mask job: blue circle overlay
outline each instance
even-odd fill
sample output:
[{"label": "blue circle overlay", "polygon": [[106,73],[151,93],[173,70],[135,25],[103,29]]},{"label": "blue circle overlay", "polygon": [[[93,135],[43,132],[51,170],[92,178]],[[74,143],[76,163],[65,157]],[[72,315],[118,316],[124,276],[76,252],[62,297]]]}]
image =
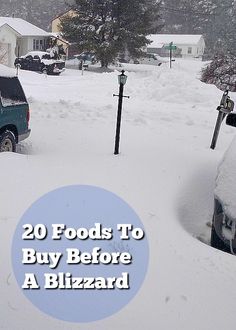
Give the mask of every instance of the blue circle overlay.
[{"label": "blue circle overlay", "polygon": [[[72,322],[90,322],[100,320],[110,316],[122,309],[136,295],[144,280],[147,271],[149,255],[148,241],[146,235],[141,239],[135,239],[136,230],[133,238],[131,229],[129,232],[129,240],[121,240],[121,232],[117,228],[117,224],[130,224],[135,228],[141,228],[145,234],[143,225],[137,215],[129,205],[115,194],[98,187],[81,185],[63,187],[48,193],[36,201],[23,215],[15,231],[12,244],[12,263],[15,276],[18,284],[27,298],[41,311],[57,319]],[[46,279],[45,274],[53,274],[55,281],[59,281],[59,272],[67,277],[82,278],[88,277],[93,278],[101,277],[106,279],[110,277],[121,278],[124,274],[129,287],[120,288],[86,289],[82,288],[52,289],[45,288]],[[92,253],[94,248],[100,248],[99,253],[111,252],[129,253],[132,257],[132,262],[128,264],[119,263],[115,264],[85,264],[81,263],[73,264],[67,264],[68,259],[67,249],[77,249],[82,253],[86,252]],[[70,240],[65,237],[65,230],[59,235],[62,239],[52,240],[54,224],[64,224],[66,229],[71,228],[76,229],[83,228],[87,229],[96,228],[98,237],[100,237],[99,229],[112,228],[112,239],[83,239],[77,238]],[[41,240],[37,239],[23,240],[22,236],[25,231],[24,224],[30,224],[36,229],[38,224],[43,224],[47,229],[47,236]],[[36,251],[39,262],[43,252],[46,254],[45,264],[33,263],[35,264],[22,263],[24,251],[28,251],[33,248],[32,256],[36,257]],[[34,274],[40,289],[23,289],[22,287],[25,282],[25,274]],[[50,268],[51,261],[48,252],[63,253],[56,268]],[[39,235],[43,235],[41,231],[35,230]]]}]

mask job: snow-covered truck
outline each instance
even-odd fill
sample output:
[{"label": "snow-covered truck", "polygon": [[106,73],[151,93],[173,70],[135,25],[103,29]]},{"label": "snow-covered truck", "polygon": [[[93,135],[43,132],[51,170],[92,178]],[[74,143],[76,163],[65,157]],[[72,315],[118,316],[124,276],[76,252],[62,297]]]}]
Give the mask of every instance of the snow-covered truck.
[{"label": "snow-covered truck", "polygon": [[16,76],[14,70],[9,69],[2,65],[0,65],[0,152],[8,151],[13,153],[16,149],[16,144],[21,141],[25,139],[30,135],[29,122],[29,106],[20,82]]},{"label": "snow-covered truck", "polygon": [[[226,153],[219,167],[217,176],[216,180],[215,195],[214,211],[212,227],[211,238],[211,245],[216,248],[236,255],[236,138],[235,138]],[[231,126],[236,127],[236,113],[232,113],[227,116],[226,123]]]},{"label": "snow-covered truck", "polygon": [[44,72],[51,75],[60,75],[64,70],[65,72],[65,61],[57,58],[57,56],[54,57],[54,55],[48,52],[38,51],[32,51],[23,56],[15,59],[15,63],[14,64],[15,66],[19,66],[22,70],[26,70],[40,72]]}]

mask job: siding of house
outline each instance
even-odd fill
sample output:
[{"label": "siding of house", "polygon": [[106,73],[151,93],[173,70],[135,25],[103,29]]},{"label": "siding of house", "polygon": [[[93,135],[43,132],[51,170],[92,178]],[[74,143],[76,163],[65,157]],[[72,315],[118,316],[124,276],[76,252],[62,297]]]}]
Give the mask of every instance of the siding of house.
[{"label": "siding of house", "polygon": [[[63,13],[54,19],[52,21],[52,32],[60,35],[61,29],[60,30],[61,19],[67,16],[73,17],[77,16],[77,12],[76,14],[73,10],[70,10],[64,13]],[[62,45],[65,52],[67,58],[73,58],[73,55],[78,53],[78,49],[72,45],[70,45],[67,41],[63,42],[63,40],[59,40],[58,43],[58,45]]]},{"label": "siding of house", "polygon": [[70,10],[64,13],[52,20],[52,32],[57,33],[62,31],[60,29],[61,19],[67,16],[69,16],[73,17],[77,15],[73,10]]},{"label": "siding of house", "polygon": [[[17,42],[17,49],[19,46],[19,56],[21,56],[27,53],[28,49],[28,38],[19,38]],[[18,54],[18,49],[17,52]],[[16,55],[18,55],[17,53]]]},{"label": "siding of house", "polygon": [[60,32],[59,26],[60,24],[60,17],[56,18],[52,21],[52,32],[56,33]]},{"label": "siding of house", "polygon": [[201,38],[197,44],[193,44],[183,45],[179,44],[176,46],[182,50],[182,56],[185,57],[200,57],[203,55],[205,47],[205,43],[203,38]]}]

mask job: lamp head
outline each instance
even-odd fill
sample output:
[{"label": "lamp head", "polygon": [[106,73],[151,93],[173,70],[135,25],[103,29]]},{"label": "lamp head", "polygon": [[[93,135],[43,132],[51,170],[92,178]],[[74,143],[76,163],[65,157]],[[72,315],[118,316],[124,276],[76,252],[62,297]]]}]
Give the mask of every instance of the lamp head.
[{"label": "lamp head", "polygon": [[123,69],[122,72],[118,77],[118,80],[119,84],[124,85],[126,84],[127,80],[127,76],[124,74],[125,72]]}]

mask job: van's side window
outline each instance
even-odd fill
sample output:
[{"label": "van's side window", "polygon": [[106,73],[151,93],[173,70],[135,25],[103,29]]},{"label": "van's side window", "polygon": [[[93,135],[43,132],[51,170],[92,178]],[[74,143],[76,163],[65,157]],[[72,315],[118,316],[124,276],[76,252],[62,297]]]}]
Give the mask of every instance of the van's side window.
[{"label": "van's side window", "polygon": [[0,77],[1,95],[0,94],[1,100],[1,102],[4,107],[14,105],[27,103],[23,90],[17,78],[15,77],[9,78],[11,77]]}]

